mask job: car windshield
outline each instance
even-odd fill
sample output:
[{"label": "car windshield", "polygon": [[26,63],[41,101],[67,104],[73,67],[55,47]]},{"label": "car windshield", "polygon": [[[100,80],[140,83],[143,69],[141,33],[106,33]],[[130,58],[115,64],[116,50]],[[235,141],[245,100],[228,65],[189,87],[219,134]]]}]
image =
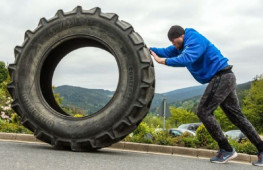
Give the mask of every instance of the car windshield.
[{"label": "car windshield", "polygon": [[187,129],[189,125],[187,124],[183,124],[179,126],[178,129]]},{"label": "car windshield", "polygon": [[229,131],[231,132],[226,132],[226,135],[229,136],[229,137],[234,139],[235,138],[239,138],[240,134],[240,132],[238,131]]}]

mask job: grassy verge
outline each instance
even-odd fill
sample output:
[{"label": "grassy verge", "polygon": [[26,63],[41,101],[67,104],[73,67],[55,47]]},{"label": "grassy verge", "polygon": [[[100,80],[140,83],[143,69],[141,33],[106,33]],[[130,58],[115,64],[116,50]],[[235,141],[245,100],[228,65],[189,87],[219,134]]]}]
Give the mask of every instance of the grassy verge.
[{"label": "grassy verge", "polygon": [[[185,133],[181,136],[175,137],[171,136],[167,131],[159,131],[155,132],[155,130],[150,128],[145,123],[141,123],[135,131],[131,134],[126,137],[123,141],[130,142],[157,144],[161,145],[180,146],[193,148],[197,148],[210,149],[217,150],[219,149],[217,144],[215,140],[212,139],[212,138],[203,125],[198,128],[196,132],[196,136],[191,136],[190,134],[186,133]],[[257,154],[257,150],[255,146],[247,139],[241,141],[240,143],[234,140],[230,139],[229,140],[230,144],[235,148],[237,152],[255,155]]]}]

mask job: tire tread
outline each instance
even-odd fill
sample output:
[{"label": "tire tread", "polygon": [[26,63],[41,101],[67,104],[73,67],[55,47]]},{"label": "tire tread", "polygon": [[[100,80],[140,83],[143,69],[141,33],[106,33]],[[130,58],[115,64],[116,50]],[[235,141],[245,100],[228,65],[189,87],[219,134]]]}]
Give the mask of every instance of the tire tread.
[{"label": "tire tread", "polygon": [[[88,151],[112,145],[114,143],[122,139],[136,128],[140,122],[147,114],[153,98],[155,81],[154,76],[153,62],[141,36],[135,31],[130,23],[118,19],[118,15],[114,13],[102,13],[100,8],[96,7],[89,10],[83,10],[81,6],[78,6],[71,11],[64,13],[64,10],[58,10],[54,17],[50,19],[42,18],[40,20],[37,28],[33,31],[27,30],[25,34],[23,46],[16,46],[14,50],[16,60],[14,64],[10,64],[8,68],[12,81],[8,86],[8,90],[14,100],[11,107],[22,117],[22,124],[27,128],[33,132],[36,138],[52,145],[57,148],[65,148],[74,151]],[[112,23],[123,32],[135,47],[137,55],[139,58],[140,64],[139,68],[142,74],[142,78],[139,84],[139,93],[138,98],[132,106],[129,113],[116,123],[111,129],[107,129],[96,136],[92,137],[77,139],[73,138],[69,139],[62,139],[46,132],[45,130],[38,127],[28,118],[23,114],[16,91],[16,83],[15,78],[17,70],[16,67],[24,48],[30,40],[40,30],[57,20],[64,19],[68,16],[72,16],[73,15],[93,15],[93,17],[98,17]]]}]

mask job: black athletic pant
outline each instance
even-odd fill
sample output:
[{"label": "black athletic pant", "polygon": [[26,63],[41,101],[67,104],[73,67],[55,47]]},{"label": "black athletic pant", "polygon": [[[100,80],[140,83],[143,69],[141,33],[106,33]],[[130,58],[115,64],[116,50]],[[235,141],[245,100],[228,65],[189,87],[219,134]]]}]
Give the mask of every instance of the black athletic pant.
[{"label": "black athletic pant", "polygon": [[258,134],[253,126],[246,118],[242,113],[240,108],[239,103],[236,92],[236,80],[235,75],[231,72],[231,68],[227,70],[229,71],[221,74],[216,74],[212,79],[208,85],[202,97],[198,108],[197,115],[213,138],[218,142],[220,148],[223,149],[222,147],[227,145],[230,146],[227,140],[215,118],[213,114],[214,110],[220,105],[220,106],[226,115],[230,120],[234,124],[239,128],[258,149],[261,152],[263,152],[263,143]]}]

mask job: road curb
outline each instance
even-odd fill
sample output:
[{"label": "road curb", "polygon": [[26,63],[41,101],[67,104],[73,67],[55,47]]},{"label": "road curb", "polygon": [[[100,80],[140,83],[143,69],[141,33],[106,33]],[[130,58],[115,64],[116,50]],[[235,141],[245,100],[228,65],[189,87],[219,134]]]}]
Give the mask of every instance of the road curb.
[{"label": "road curb", "polygon": [[12,133],[0,133],[0,139],[11,140],[27,141],[32,142],[41,142],[32,135],[28,134],[24,134]]},{"label": "road curb", "polygon": [[[145,152],[150,153],[159,153],[175,155],[182,155],[195,157],[208,158],[215,156],[217,151],[213,150],[195,148],[191,148],[175,146],[170,146],[151,144],[138,143],[128,142],[121,142],[123,141],[116,143],[109,147],[108,148],[124,150],[128,150]],[[33,136],[34,135],[28,134],[8,133],[4,133],[0,132],[0,139],[6,140],[23,141],[44,143]],[[239,153],[237,158],[234,159],[234,161],[244,162],[246,163],[250,163],[257,160],[257,156],[255,155],[251,155],[240,153]]]}]

